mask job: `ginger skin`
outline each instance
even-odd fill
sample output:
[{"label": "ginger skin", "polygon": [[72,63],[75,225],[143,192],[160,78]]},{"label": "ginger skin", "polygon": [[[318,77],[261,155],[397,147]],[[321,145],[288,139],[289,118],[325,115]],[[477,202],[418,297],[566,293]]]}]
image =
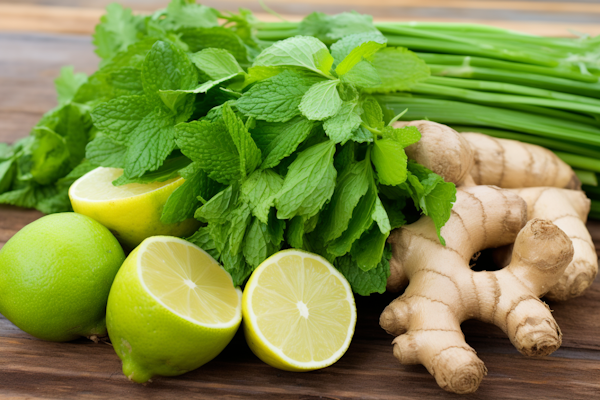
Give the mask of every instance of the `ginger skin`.
[{"label": "ginger skin", "polygon": [[[551,221],[568,235],[574,245],[574,257],[561,278],[550,290],[546,295],[547,299],[561,301],[579,296],[593,283],[598,271],[598,259],[592,239],[585,225],[590,206],[590,201],[583,192],[556,188],[540,187],[542,188],[525,188],[512,190],[525,200],[528,206],[528,220],[535,218],[543,218]],[[497,249],[496,253],[504,253],[504,261],[498,264],[502,266],[507,265],[510,261],[513,246],[507,246]],[[494,254],[495,258],[499,258],[499,254]]]},{"label": "ginger skin", "polygon": [[[573,256],[573,247],[567,235],[550,222],[537,219],[532,220],[517,234],[525,220],[525,204],[521,198],[508,191],[486,186],[478,186],[459,190],[451,218],[441,231],[447,242],[446,248],[438,242],[433,223],[425,218],[394,231],[390,237],[393,250],[393,259],[410,282],[404,294],[390,304],[381,315],[380,324],[387,332],[396,336],[393,342],[395,356],[402,364],[423,364],[435,378],[439,386],[450,392],[463,394],[475,392],[488,370],[472,348],[466,344],[460,326],[463,321],[474,318],[499,326],[507,335],[518,350],[525,355],[548,355],[561,345],[561,333],[548,308],[539,298],[553,286],[563,273]],[[481,249],[516,236],[513,260],[507,268],[493,272],[473,272],[468,263],[473,254]]]},{"label": "ginger skin", "polygon": [[[580,182],[570,167],[550,151],[539,146],[503,139],[498,139],[477,133],[458,133],[448,126],[428,121],[410,121],[393,125],[398,127],[408,125],[417,126],[422,134],[421,141],[407,148],[407,153],[425,166],[459,187],[490,184],[505,188],[533,187],[519,192],[528,202],[528,219],[541,218],[553,221],[575,241],[575,254],[572,264],[567,268],[565,275],[547,295],[549,299],[564,301],[581,295],[592,283],[598,271],[598,258],[585,223],[589,209],[589,201],[580,190]],[[498,249],[494,254],[499,266],[506,266],[510,257],[510,247]],[[458,171],[458,163],[470,166],[468,174],[447,173],[447,171]],[[535,194],[547,190],[542,186],[548,186],[565,189],[549,192],[538,198]],[[443,166],[428,161],[440,157],[440,163],[453,164],[455,167]],[[445,157],[444,147],[452,148],[452,156]],[[472,161],[464,161],[469,157],[474,157]],[[417,146],[422,141],[426,144]]]},{"label": "ginger skin", "polygon": [[474,165],[470,170],[470,174],[476,184],[483,185],[493,185],[505,188],[540,187],[545,186],[572,189],[581,189],[581,183],[570,167],[549,150],[539,146],[506,139],[500,139],[478,133],[462,133],[461,135],[470,145],[474,154]]}]

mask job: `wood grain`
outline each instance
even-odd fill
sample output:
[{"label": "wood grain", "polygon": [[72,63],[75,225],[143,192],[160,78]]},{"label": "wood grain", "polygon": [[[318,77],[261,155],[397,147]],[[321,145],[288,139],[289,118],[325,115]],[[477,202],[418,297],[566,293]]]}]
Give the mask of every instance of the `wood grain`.
[{"label": "wood grain", "polygon": [[[146,386],[131,383],[122,375],[120,361],[109,344],[82,340],[66,343],[54,343],[38,340],[20,330],[7,320],[0,316],[0,398],[45,399],[49,398],[72,399],[129,398],[133,399],[200,398],[318,399],[455,399],[460,397],[442,391],[423,366],[401,366],[392,355],[391,337],[380,328],[378,322],[379,314],[396,295],[386,294],[357,298],[358,319],[355,337],[346,355],[332,367],[309,373],[291,373],[277,370],[259,361],[248,348],[242,335],[238,334],[224,352],[211,362],[197,370],[176,378],[157,378]],[[467,341],[487,365],[489,372],[477,393],[459,398],[468,399],[598,399],[600,391],[600,280],[584,296],[565,303],[550,303],[563,334],[563,346],[550,357],[531,359],[520,355],[498,328],[475,321],[468,321],[462,325]],[[28,134],[32,125],[42,114],[56,105],[52,83],[62,65],[74,64],[76,71],[92,72],[97,62],[89,38],[65,35],[0,33],[0,131],[0,140],[12,142]],[[0,247],[23,226],[41,216],[39,212],[3,206],[0,210]],[[588,225],[598,249],[600,245],[600,223],[591,221]]]},{"label": "wood grain", "polygon": [[[441,0],[425,6],[404,6],[394,4],[393,0],[381,0],[367,3],[363,0],[351,0],[347,2],[336,0],[323,1],[317,0],[306,0],[300,3],[281,1],[274,2],[272,7],[288,21],[297,21],[310,12],[317,11],[336,13],[353,10],[373,15],[376,21],[419,21],[483,23],[507,29],[511,29],[533,34],[552,36],[574,36],[573,31],[586,33],[590,35],[600,35],[600,27],[598,14],[600,5],[594,4],[576,3],[572,9],[570,3],[559,3],[561,7],[553,6],[551,2],[542,2],[551,6],[542,6],[530,10],[520,7],[517,1],[505,2],[481,3],[480,9],[466,7],[479,2],[469,1],[458,4]],[[81,2],[98,8],[56,6],[51,7],[35,4],[4,2],[0,1],[0,31],[15,31],[84,34],[91,34],[100,17],[104,12],[102,8],[111,1]],[[261,21],[278,21],[278,17],[263,12],[255,0],[209,0],[202,3],[224,10],[236,11],[240,7],[249,7]],[[165,5],[165,2],[156,2],[156,8],[141,7],[141,3],[133,1],[123,2],[138,12],[147,12]],[[53,4],[71,4],[72,2],[62,2],[54,1]],[[515,5],[514,9],[508,6]]]}]

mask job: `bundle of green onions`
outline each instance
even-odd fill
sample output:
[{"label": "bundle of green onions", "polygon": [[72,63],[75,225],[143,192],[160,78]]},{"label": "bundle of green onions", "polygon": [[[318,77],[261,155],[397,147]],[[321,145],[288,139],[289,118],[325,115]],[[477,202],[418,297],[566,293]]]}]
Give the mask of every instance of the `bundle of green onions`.
[{"label": "bundle of green onions", "polygon": [[[258,24],[258,38],[267,41],[277,41],[300,34],[318,36],[321,40],[333,42],[343,29],[368,31],[374,27],[386,36],[389,45],[405,47],[417,53],[429,66],[432,76],[403,92],[379,95],[378,100],[396,113],[406,109],[403,120],[426,119],[449,125],[461,132],[478,132],[501,138],[513,139],[547,147],[574,168],[592,202],[590,217],[600,219],[600,189],[597,179],[600,169],[600,37],[593,38],[583,35],[577,38],[541,37],[484,25],[467,24],[403,22],[368,24],[362,15],[346,13],[346,18],[315,13],[298,23],[289,22],[263,23]],[[356,22],[349,27],[352,14]]]}]

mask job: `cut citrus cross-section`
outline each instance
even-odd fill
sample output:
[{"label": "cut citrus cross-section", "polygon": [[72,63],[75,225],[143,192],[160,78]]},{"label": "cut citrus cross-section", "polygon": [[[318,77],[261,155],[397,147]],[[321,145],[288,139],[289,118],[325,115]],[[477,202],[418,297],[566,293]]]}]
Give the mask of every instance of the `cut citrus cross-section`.
[{"label": "cut citrus cross-section", "polygon": [[188,236],[198,227],[199,222],[191,218],[179,223],[171,224],[163,224],[160,219],[164,205],[171,194],[186,181],[182,178],[176,178],[162,182],[156,182],[148,184],[133,183],[115,187],[112,182],[123,174],[123,169],[99,167],[80,178],[70,187],[69,194],[74,211],[88,216],[96,220],[111,230],[122,244],[131,249],[137,246],[145,238],[156,235]]},{"label": "cut citrus cross-section", "polygon": [[253,352],[266,363],[281,369],[295,371],[306,371],[326,367],[337,361],[348,348],[354,331],[356,320],[356,310],[352,291],[346,279],[328,262],[320,256],[293,249],[279,252],[266,260],[256,269],[247,284],[243,296],[244,329],[247,341]]},{"label": "cut citrus cross-section", "polygon": [[241,290],[234,288],[232,278],[213,258],[198,247],[182,239],[164,236],[155,236],[147,239],[129,255],[116,277],[109,296],[107,310],[107,326],[114,349],[122,360],[124,374],[136,382],[145,382],[154,375],[174,376],[190,371],[209,361],[221,352],[233,337],[241,322]]}]

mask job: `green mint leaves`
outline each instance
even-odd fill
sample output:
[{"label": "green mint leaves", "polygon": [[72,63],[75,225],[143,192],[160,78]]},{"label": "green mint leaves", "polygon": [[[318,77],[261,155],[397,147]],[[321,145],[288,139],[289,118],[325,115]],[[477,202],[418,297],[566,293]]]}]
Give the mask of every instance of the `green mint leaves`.
[{"label": "green mint leaves", "polygon": [[299,25],[301,35],[273,43],[258,40],[256,19],[245,9],[234,15],[197,4],[192,0],[172,0],[168,7],[149,16],[137,15],[118,5],[110,5],[93,35],[96,51],[102,60],[98,71],[88,77],[65,67],[56,81],[59,106],[45,115],[28,137],[11,146],[0,145],[0,202],[53,212],[70,210],[67,188],[78,177],[98,166],[124,169],[124,174],[112,184],[148,183],[182,177],[186,181],[173,192],[162,209],[162,223],[177,223],[196,217],[203,225],[189,240],[213,255],[231,275],[235,285],[242,285],[254,269],[268,257],[283,248],[295,247],[320,254],[332,262],[348,279],[354,291],[362,295],[384,291],[389,273],[390,248],[386,243],[390,231],[427,214],[439,230],[449,218],[456,189],[434,173],[408,159],[404,149],[421,139],[416,127],[391,128],[392,118],[370,94],[404,90],[429,76],[427,65],[408,49],[388,47],[386,38],[373,26],[371,18],[354,12],[330,16],[314,12]]},{"label": "green mint leaves", "polygon": [[161,94],[162,90],[190,89],[197,85],[198,79],[195,66],[184,52],[169,42],[157,41],[146,56],[142,66],[141,79],[144,94],[119,97],[108,102],[101,104],[92,111],[92,116],[95,126],[115,142],[127,148],[124,163],[124,175],[129,178],[141,177],[145,172],[155,170],[160,167],[166,158],[175,149],[174,133],[176,124],[187,120],[192,114],[193,98],[185,97],[173,102],[166,101]]}]

